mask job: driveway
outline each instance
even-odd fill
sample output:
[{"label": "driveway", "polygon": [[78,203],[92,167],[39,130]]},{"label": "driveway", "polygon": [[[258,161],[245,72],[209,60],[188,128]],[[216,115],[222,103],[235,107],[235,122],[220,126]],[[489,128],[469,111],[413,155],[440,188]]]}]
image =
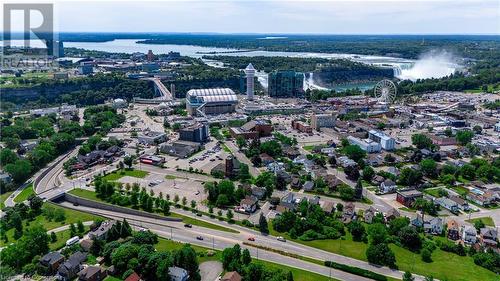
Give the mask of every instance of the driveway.
[{"label": "driveway", "polygon": [[212,281],[216,280],[219,275],[223,272],[222,263],[218,261],[208,261],[200,264],[199,269],[200,269],[201,281]]}]

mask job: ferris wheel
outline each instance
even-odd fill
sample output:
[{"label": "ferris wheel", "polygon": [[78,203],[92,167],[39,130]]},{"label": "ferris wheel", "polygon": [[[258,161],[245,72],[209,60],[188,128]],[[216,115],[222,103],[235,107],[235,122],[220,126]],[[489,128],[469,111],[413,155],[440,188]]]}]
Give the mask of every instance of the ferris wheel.
[{"label": "ferris wheel", "polygon": [[374,88],[374,96],[381,102],[387,103],[391,103],[395,100],[397,92],[397,87],[392,81],[385,79],[376,84]]}]

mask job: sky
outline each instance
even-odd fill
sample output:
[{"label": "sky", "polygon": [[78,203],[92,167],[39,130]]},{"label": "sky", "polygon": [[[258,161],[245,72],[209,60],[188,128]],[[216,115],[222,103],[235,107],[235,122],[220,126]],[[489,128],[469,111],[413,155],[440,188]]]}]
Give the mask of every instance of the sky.
[{"label": "sky", "polygon": [[500,0],[421,0],[417,1],[399,0],[374,1],[370,0],[320,1],[246,0],[188,1],[87,1],[55,0],[55,29],[63,32],[207,32],[230,33],[304,33],[327,34],[500,34]]}]

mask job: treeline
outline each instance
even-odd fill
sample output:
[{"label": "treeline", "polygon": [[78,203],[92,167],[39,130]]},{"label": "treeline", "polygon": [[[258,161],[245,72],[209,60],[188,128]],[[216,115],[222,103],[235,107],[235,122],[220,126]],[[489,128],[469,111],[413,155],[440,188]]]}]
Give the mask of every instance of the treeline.
[{"label": "treeline", "polygon": [[[251,62],[254,68],[260,71],[270,72],[274,70],[292,70],[302,72],[311,72],[317,69],[318,64],[325,64],[333,62],[333,60],[322,58],[316,58],[284,57],[255,56],[257,57],[235,56],[204,56],[202,58],[220,61],[230,67],[237,69],[245,69]],[[348,62],[355,63],[350,61]]]},{"label": "treeline", "polygon": [[[2,192],[8,191],[25,182],[34,173],[58,157],[71,149],[76,143],[76,138],[92,135],[99,132],[105,135],[109,130],[120,125],[125,120],[124,116],[117,113],[115,109],[107,106],[97,106],[87,108],[84,112],[84,125],[80,126],[78,122],[59,119],[54,115],[36,118],[31,117],[10,119],[5,117],[2,121],[3,125],[0,140],[6,144],[6,148],[0,149],[0,167],[6,172],[10,174],[13,180],[13,184],[7,184],[2,181]],[[22,140],[38,139],[34,148],[27,152],[21,144]],[[57,133],[54,128],[58,129]]]},{"label": "treeline", "polygon": [[[456,54],[477,59],[485,59],[489,57],[500,57],[499,40],[494,36],[485,36],[465,35],[461,36],[451,35],[372,35],[368,36],[364,35],[283,35],[283,38],[278,38],[271,40],[261,40],[266,35],[209,35],[177,34],[173,35],[154,36],[155,38],[139,41],[139,43],[152,44],[167,44],[194,45],[227,48],[248,49],[255,49],[269,51],[300,52],[341,53],[353,53],[365,55],[386,55],[416,59],[423,53],[437,49],[443,49],[451,51]],[[277,37],[280,35],[272,35]]]},{"label": "treeline", "polygon": [[342,60],[336,60],[330,64],[324,65],[318,71],[314,73],[314,78],[323,83],[324,84],[334,84],[352,81],[374,81],[386,78],[393,78],[394,76],[392,68],[382,68],[344,59]]},{"label": "treeline", "polygon": [[493,68],[481,70],[476,74],[470,75],[466,75],[459,73],[454,74],[447,77],[440,78],[422,79],[414,82],[406,80],[398,84],[398,94],[416,94],[437,91],[457,91],[472,90],[487,87],[487,85],[498,85],[500,82],[500,68]]},{"label": "treeline", "polygon": [[[3,110],[9,110],[21,108],[37,108],[64,103],[73,104],[80,106],[94,105],[104,103],[107,99],[121,98],[130,100],[135,97],[148,98],[152,98],[154,94],[153,88],[150,82],[141,80],[132,80],[127,78],[121,74],[97,74],[91,77],[63,80],[48,80],[36,86],[30,86],[26,88],[4,89],[0,99]],[[29,79],[25,82],[28,83]]]}]

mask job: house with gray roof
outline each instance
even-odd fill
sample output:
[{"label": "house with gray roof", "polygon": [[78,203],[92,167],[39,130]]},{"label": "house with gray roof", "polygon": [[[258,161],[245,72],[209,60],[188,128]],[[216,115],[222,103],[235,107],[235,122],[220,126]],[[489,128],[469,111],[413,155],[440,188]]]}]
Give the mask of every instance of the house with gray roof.
[{"label": "house with gray roof", "polygon": [[68,258],[64,263],[60,265],[57,274],[57,279],[65,281],[72,280],[75,278],[82,268],[81,264],[87,259],[87,255],[86,254],[79,251],[77,251]]},{"label": "house with gray roof", "polygon": [[426,221],[425,221],[423,226],[426,233],[430,233],[435,235],[439,235],[442,233],[443,229],[443,222],[442,218],[436,217],[435,217],[430,220]]},{"label": "house with gray roof", "polygon": [[187,271],[185,269],[178,267],[169,267],[168,270],[168,274],[170,277],[171,281],[186,281],[189,279],[189,275]]}]

